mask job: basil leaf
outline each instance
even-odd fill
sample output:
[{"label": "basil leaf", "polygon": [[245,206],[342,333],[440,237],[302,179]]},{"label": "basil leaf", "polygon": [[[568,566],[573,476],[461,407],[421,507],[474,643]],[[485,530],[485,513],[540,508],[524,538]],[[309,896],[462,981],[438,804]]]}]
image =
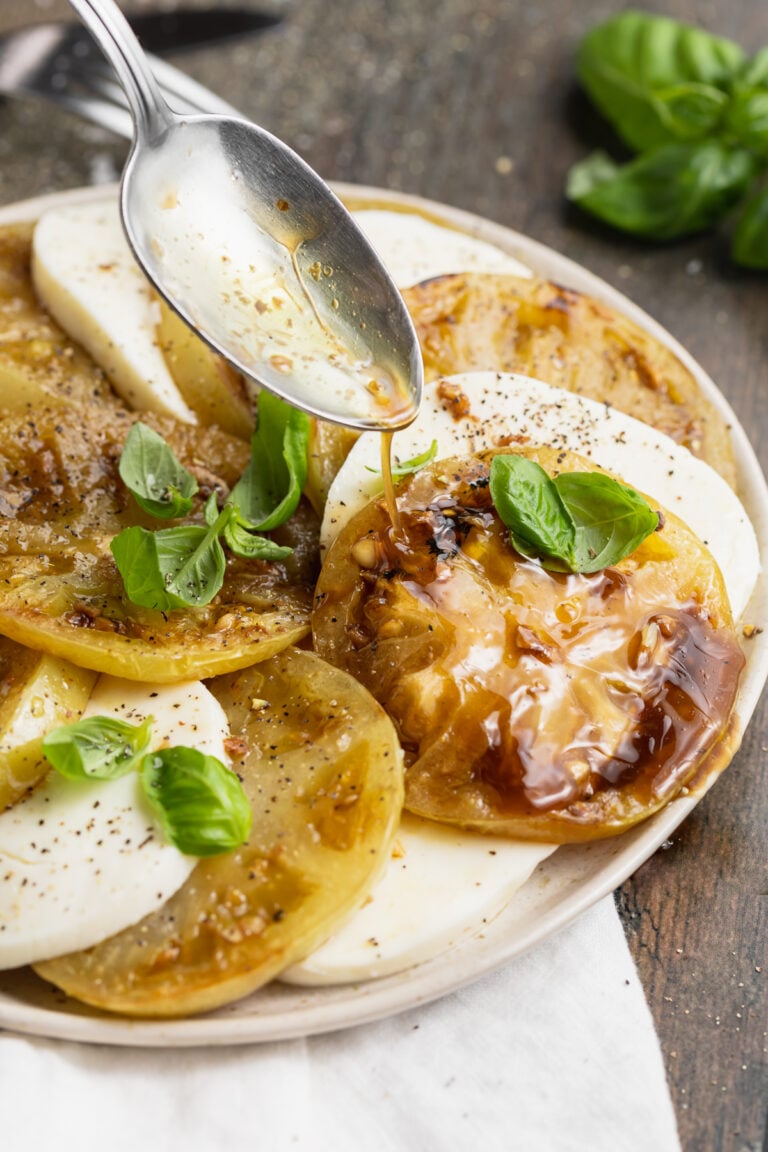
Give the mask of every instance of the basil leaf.
[{"label": "basil leaf", "polygon": [[133,725],[115,718],[103,717],[90,717],[71,724],[58,727],[47,734],[43,741],[43,753],[55,770],[70,780],[116,779],[135,767],[148,748],[153,720],[149,716],[141,725]]},{"label": "basil leaf", "polygon": [[175,747],[156,751],[146,756],[141,771],[141,780],[147,799],[161,821],[166,837],[182,852],[192,856],[207,857],[234,850],[247,840],[252,822],[252,812],[239,778],[218,759],[192,748]]},{"label": "basil leaf", "polygon": [[126,594],[133,604],[162,611],[208,604],[222,587],[227,562],[217,536],[223,531],[232,513],[226,508],[214,525],[207,527],[187,525],[152,532],[140,527],[129,527],[113,539],[110,547],[123,581]]},{"label": "basil leaf", "polygon": [[737,75],[737,84],[742,84],[748,87],[768,87],[768,44],[752,57],[744,62]]},{"label": "basil leaf", "polygon": [[308,416],[267,391],[259,393],[257,426],[252,438],[251,456],[245,472],[229,495],[228,502],[238,507],[242,517],[248,520],[252,528],[268,531],[287,521],[298,505],[307,478],[307,459],[311,422]]},{"label": "basil leaf", "polygon": [[757,269],[768,269],[768,187],[765,187],[759,194],[749,201],[738,222],[733,236],[731,250],[734,261],[745,267]]},{"label": "basil leaf", "polygon": [[192,507],[192,496],[199,490],[196,480],[179,462],[170,447],[160,435],[141,422],[136,422],[132,427],[126,439],[119,465],[119,474],[141,507],[151,515],[160,518],[175,518],[185,515]]},{"label": "basil leaf", "polygon": [[756,161],[749,152],[714,141],[706,143],[668,145],[646,154],[621,167],[614,164],[603,154],[598,153],[575,166],[569,174],[567,192],[569,198],[591,214],[626,232],[659,240],[667,240],[705,229],[736,202],[756,172]]},{"label": "basil leaf", "polygon": [[489,484],[492,500],[502,520],[511,531],[514,547],[524,555],[545,558],[549,561],[560,561],[570,570],[574,557],[575,527],[561,496],[547,472],[535,462],[523,456],[495,456],[491,463]]},{"label": "basil leaf", "polygon": [[743,144],[763,160],[768,159],[768,89],[751,87],[737,90],[728,106],[727,127],[737,138]]},{"label": "basil leaf", "polygon": [[643,540],[658,528],[659,520],[657,514],[640,494],[610,477],[599,473],[577,472],[559,474],[553,482],[575,525],[574,570],[585,573],[598,571],[616,563],[636,550]]},{"label": "basil leaf", "polygon": [[249,530],[249,526],[239,517],[234,517],[227,523],[223,534],[226,544],[233,553],[241,558],[268,561],[275,561],[283,559],[294,552],[291,547],[279,545],[266,537],[257,534]]},{"label": "basil leaf", "polygon": [[[629,146],[638,151],[656,148],[697,132],[704,136],[711,130],[717,100],[711,89],[726,89],[743,64],[744,54],[737,44],[672,19],[635,11],[627,11],[592,29],[580,43],[577,64],[579,78],[593,101]],[[679,104],[676,115],[670,115],[669,89],[687,91],[688,110],[681,117]],[[691,115],[692,102],[699,105],[695,115]]]},{"label": "basil leaf", "polygon": [[639,493],[600,473],[563,473],[552,479],[540,465],[523,456],[494,456],[490,470],[490,492],[495,507],[501,519],[510,530],[512,546],[523,555],[537,557],[545,568],[560,571],[591,573],[616,563],[635,550],[644,539],[659,526],[658,516]]},{"label": "basil leaf", "polygon": [[433,439],[428,449],[421,453],[402,462],[395,463],[392,467],[392,476],[399,478],[415,473],[420,470],[437,457],[438,443],[436,439]]},{"label": "basil leaf", "polygon": [[658,91],[654,96],[654,105],[660,120],[669,130],[669,142],[699,140],[703,139],[717,130],[724,117],[729,101],[727,94],[713,86],[689,83]]}]

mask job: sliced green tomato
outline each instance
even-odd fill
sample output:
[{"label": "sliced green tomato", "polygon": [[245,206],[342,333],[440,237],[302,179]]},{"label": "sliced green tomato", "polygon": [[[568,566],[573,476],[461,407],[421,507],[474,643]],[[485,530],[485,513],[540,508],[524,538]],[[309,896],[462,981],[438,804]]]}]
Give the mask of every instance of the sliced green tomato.
[{"label": "sliced green tomato", "polygon": [[78,720],[84,709],[96,678],[95,673],[77,667],[68,662],[24,647],[0,635],[0,810],[12,804],[47,773],[48,766],[42,755],[42,739],[52,728]]},{"label": "sliced green tomato", "polygon": [[236,561],[230,563],[223,589],[209,606],[163,613],[138,607],[125,600],[121,581],[105,539],[90,542],[95,550],[56,555],[47,561],[40,557],[0,558],[0,631],[18,641],[71,661],[80,666],[134,680],[165,683],[204,678],[264,660],[308,634],[311,593],[305,586],[249,568],[273,569],[279,566]]},{"label": "sliced green tomato", "polygon": [[[738,741],[738,718],[731,720],[743,658],[737,641],[722,575],[706,547],[681,520],[666,512],[664,525],[616,565],[591,575],[554,573],[516,551],[492,503],[488,478],[493,450],[476,456],[443,460],[404,480],[397,488],[402,533],[394,543],[384,502],[373,501],[348,521],[329,550],[317,585],[313,629],[315,650],[367,686],[391,715],[399,731],[406,762],[406,808],[417,816],[487,833],[552,843],[585,841],[618,834],[657,811],[681,791],[725,768]],[[562,448],[521,446],[517,450],[550,473],[595,472],[598,466]]]},{"label": "sliced green tomato", "polygon": [[68,338],[37,301],[30,276],[30,255],[33,224],[21,224],[0,227],[0,408],[11,411],[30,411],[47,402],[61,401],[97,402],[115,407],[119,405],[104,374],[82,348]]},{"label": "sliced green tomato", "polygon": [[254,426],[254,406],[243,377],[218,355],[163,301],[158,298],[160,320],[157,329],[158,342],[172,376],[185,401],[204,425],[214,424],[230,434],[249,440]]},{"label": "sliced green tomato", "polygon": [[[141,608],[129,602],[109,547],[112,537],[129,525],[158,526],[138,507],[119,478],[117,469],[121,449],[136,414],[108,412],[95,406],[42,409],[33,418],[7,417],[0,423],[0,632],[23,644],[95,670],[137,680],[169,682],[212,676],[265,659],[307,634],[315,569],[311,547],[302,545],[283,563],[230,560],[222,590],[206,608],[160,612]],[[201,523],[203,504],[214,489],[224,498],[248,460],[248,445],[213,428],[200,428],[145,414],[141,417],[163,436],[200,485],[194,513]],[[316,521],[298,517],[294,535],[316,539]]]},{"label": "sliced green tomato", "polygon": [[171,1017],[210,1010],[252,992],[319,945],[367,895],[388,855],[402,806],[401,754],[393,726],[379,706],[355,680],[309,653],[288,649],[270,661],[208,684],[229,715],[234,763],[253,808],[253,830],[246,846],[230,854],[200,862],[185,885],[161,910],[93,948],[35,966],[38,973],[70,995],[103,1009],[135,1016]]}]

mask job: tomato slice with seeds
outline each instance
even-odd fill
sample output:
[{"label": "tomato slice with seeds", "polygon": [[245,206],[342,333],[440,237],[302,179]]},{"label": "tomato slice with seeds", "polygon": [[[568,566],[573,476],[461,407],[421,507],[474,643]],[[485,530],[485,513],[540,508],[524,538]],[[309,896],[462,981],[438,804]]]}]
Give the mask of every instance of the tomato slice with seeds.
[{"label": "tomato slice with seeds", "polygon": [[[722,769],[733,754],[737,728],[729,721],[744,660],[736,640],[722,577],[708,550],[680,520],[666,513],[664,525],[617,565],[589,575],[552,572],[516,552],[489,496],[489,455],[438,462],[400,484],[398,502],[404,536],[395,534],[383,504],[373,501],[344,527],[329,551],[318,583],[313,628],[316,651],[363,682],[395,719],[406,755],[406,808],[420,816],[489,833],[553,842],[579,841],[616,834],[659,809],[698,775]],[[594,470],[594,466],[573,454],[541,448],[524,451],[551,473]]]}]

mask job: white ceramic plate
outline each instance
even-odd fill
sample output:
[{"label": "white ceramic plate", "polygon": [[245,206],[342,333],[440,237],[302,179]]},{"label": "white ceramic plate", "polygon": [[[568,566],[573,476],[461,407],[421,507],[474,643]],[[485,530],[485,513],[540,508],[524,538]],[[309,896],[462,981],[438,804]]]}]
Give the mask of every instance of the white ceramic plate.
[{"label": "white ceramic plate", "polygon": [[[700,793],[678,799],[650,820],[618,838],[583,846],[566,846],[542,863],[506,909],[476,936],[407,972],[363,984],[321,988],[303,988],[274,983],[248,998],[203,1017],[167,1022],[125,1020],[100,1014],[76,1003],[26,970],[0,974],[0,1027],[41,1036],[124,1046],[207,1046],[279,1040],[357,1025],[431,1001],[496,968],[549,937],[629,877],[666,840],[702,797]],[[533,240],[470,214],[422,200],[375,189],[341,185],[337,190],[352,208],[385,207],[419,214],[492,243],[532,268],[534,273],[595,296],[629,316],[673,349],[696,376],[704,392],[731,425],[740,494],[755,527],[760,545],[763,574],[743,618],[747,622],[765,620],[768,610],[768,489],[747,437],[715,384],[667,332],[617,291],[581,267]],[[751,639],[745,647],[747,662],[737,703],[737,718],[743,731],[753,712],[768,674],[768,632]],[[65,193],[0,209],[0,224],[33,219],[50,206],[104,197],[104,187]]]}]

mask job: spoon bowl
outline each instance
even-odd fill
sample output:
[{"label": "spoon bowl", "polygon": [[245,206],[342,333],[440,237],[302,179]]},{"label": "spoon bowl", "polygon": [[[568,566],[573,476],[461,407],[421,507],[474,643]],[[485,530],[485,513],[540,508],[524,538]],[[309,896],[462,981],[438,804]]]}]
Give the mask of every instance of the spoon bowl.
[{"label": "spoon bowl", "polygon": [[111,0],[69,0],[113,64],[125,88],[135,124],[134,144],[122,180],[121,211],[127,237],[141,266],[163,297],[214,349],[250,379],[311,414],[356,428],[392,431],[407,425],[415,416],[421,396],[423,371],[417,337],[399,291],[349,212],[316,173],[282,141],[246,120],[221,116],[178,117],[166,104],[127,22]]}]

